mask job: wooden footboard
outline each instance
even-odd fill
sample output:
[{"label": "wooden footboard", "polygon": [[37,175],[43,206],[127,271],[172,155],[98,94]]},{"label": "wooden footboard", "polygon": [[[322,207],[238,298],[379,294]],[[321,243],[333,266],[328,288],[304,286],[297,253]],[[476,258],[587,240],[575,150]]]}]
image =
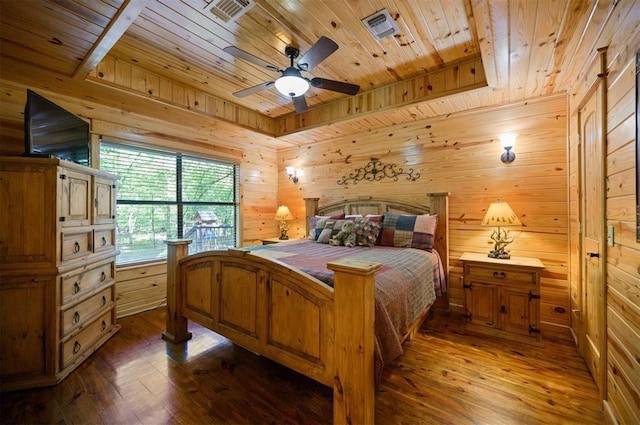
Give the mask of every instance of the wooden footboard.
[{"label": "wooden footboard", "polygon": [[345,260],[329,263],[327,267],[334,272],[334,289],[314,278],[279,262],[254,256],[243,250],[211,251],[187,257],[187,248],[190,241],[168,241],[168,300],[167,331],[162,335],[165,340],[176,343],[189,339],[191,335],[187,330],[187,319],[192,320],[228,338],[251,351],[269,358],[333,388],[334,424],[374,423],[374,338],[375,296],[374,274],[382,266],[377,263]]}]

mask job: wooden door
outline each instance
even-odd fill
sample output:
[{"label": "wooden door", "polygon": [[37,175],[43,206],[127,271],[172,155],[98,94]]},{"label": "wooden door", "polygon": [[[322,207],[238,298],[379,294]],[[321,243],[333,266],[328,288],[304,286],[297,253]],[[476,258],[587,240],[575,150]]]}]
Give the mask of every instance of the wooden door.
[{"label": "wooden door", "polygon": [[605,200],[604,189],[605,123],[604,109],[605,95],[605,83],[601,81],[587,99],[579,114],[581,138],[583,170],[581,190],[582,196],[582,212],[581,216],[582,238],[581,244],[582,266],[581,298],[582,310],[580,316],[581,323],[579,327],[579,350],[585,361],[601,392],[604,396],[605,381],[606,331],[605,303],[606,289],[605,281],[604,232],[604,218]]}]

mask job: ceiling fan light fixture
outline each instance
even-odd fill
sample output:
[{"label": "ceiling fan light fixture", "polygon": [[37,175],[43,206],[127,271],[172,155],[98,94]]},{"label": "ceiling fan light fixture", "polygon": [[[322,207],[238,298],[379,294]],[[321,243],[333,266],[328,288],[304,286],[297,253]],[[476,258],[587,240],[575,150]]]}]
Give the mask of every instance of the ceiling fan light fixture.
[{"label": "ceiling fan light fixture", "polygon": [[275,86],[278,91],[283,95],[289,97],[296,97],[304,95],[306,93],[310,86],[309,82],[305,79],[300,76],[290,75],[284,75],[275,81]]}]

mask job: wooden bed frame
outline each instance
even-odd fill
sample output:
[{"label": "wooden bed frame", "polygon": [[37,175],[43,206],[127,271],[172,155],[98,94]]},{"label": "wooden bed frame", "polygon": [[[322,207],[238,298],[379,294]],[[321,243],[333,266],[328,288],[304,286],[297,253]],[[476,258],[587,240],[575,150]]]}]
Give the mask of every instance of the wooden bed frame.
[{"label": "wooden bed frame", "polygon": [[[271,359],[333,388],[334,424],[374,423],[374,342],[375,292],[374,275],[382,264],[344,259],[328,263],[327,267],[334,272],[334,288],[330,287],[309,275],[280,262],[251,255],[247,250],[210,251],[188,256],[189,240],[168,241],[167,278],[167,325],[162,338],[172,343],[180,343],[192,338],[187,329],[187,320],[191,320],[220,334],[251,351]],[[354,214],[381,214],[385,212],[412,214],[437,213],[439,217],[434,246],[440,253],[446,273],[448,269],[448,194],[427,194],[429,205],[418,205],[396,201],[370,198],[344,201],[318,206],[318,198],[306,198],[307,220],[313,215]],[[426,316],[426,312],[410,329],[416,331]]]}]

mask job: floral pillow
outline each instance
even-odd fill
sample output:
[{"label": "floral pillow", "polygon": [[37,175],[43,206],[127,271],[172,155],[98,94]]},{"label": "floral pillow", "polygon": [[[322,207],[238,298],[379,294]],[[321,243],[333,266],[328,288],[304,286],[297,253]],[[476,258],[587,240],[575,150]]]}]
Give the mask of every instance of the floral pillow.
[{"label": "floral pillow", "polygon": [[356,245],[360,246],[364,246],[373,247],[376,243],[380,234],[382,227],[381,223],[371,220],[367,218],[356,219],[355,229],[356,231]]},{"label": "floral pillow", "polygon": [[384,213],[380,245],[400,247],[408,247],[431,251],[433,248],[434,239],[437,222],[437,215],[402,215],[390,213]]}]

